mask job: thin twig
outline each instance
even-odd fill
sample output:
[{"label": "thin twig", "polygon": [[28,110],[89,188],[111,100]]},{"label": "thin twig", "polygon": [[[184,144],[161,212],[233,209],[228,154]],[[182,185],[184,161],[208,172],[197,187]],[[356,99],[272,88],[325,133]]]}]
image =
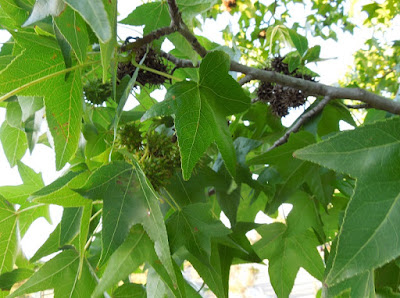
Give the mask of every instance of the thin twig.
[{"label": "thin twig", "polygon": [[170,27],[165,27],[155,30],[141,38],[136,39],[134,42],[128,43],[126,45],[122,45],[120,49],[121,52],[129,51],[130,50],[139,48],[144,45],[151,43],[153,41],[158,39],[162,37],[173,33],[177,31],[176,28],[169,26]]},{"label": "thin twig", "polygon": [[176,68],[196,68],[200,65],[199,64],[198,62],[195,66],[191,60],[181,59],[176,57],[169,53],[163,52],[165,51],[160,51],[160,55],[171,62],[175,64]]},{"label": "thin twig", "polygon": [[177,4],[175,0],[168,0],[167,3],[168,1],[169,14],[171,18],[171,27],[175,27],[177,28],[181,25],[182,21],[182,18],[178,8]]},{"label": "thin twig", "polygon": [[289,128],[284,135],[273,144],[267,151],[270,151],[275,148],[281,145],[282,145],[288,141],[290,135],[300,130],[301,127],[307,122],[315,115],[321,112],[331,99],[331,97],[329,96],[325,96],[317,105],[308,111],[303,114],[297,119],[296,123]]},{"label": "thin twig", "polygon": [[239,80],[239,83],[241,86],[251,81],[252,79],[253,81],[253,77],[250,75],[245,75],[244,77]]},{"label": "thin twig", "polygon": [[354,105],[350,104],[346,104],[346,107],[350,109],[366,109],[370,108],[370,105],[368,104],[358,104]]},{"label": "thin twig", "polygon": [[201,57],[205,57],[206,53],[207,55],[207,50],[201,45],[197,39],[191,32],[183,21],[176,2],[175,0],[168,0],[169,12],[172,21],[170,27],[176,28],[177,31],[191,44],[193,48]]}]

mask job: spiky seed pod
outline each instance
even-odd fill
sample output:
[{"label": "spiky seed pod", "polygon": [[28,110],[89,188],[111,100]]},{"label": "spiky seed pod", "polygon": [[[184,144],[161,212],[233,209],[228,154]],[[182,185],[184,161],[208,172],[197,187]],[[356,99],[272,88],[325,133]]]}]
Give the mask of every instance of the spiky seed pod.
[{"label": "spiky seed pod", "polygon": [[271,68],[275,71],[286,75],[290,75],[288,64],[287,64],[282,61],[286,58],[278,56],[271,60]]},{"label": "spiky seed pod", "polygon": [[86,101],[94,105],[100,105],[105,102],[106,100],[112,96],[112,86],[110,82],[104,83],[102,83],[101,79],[96,79],[88,82],[83,88]]},{"label": "spiky seed pod", "polygon": [[[147,52],[147,54],[145,59],[143,63],[146,67],[157,70],[164,73],[168,73],[168,66],[164,62],[164,61],[153,48],[150,47],[147,51],[147,46],[146,45],[139,48],[135,50],[135,62],[139,63]],[[141,69],[140,68],[136,81],[143,85],[156,86],[160,85],[165,83],[166,79],[164,76],[156,74],[152,72]],[[136,69],[136,67],[130,62],[122,62],[118,64],[117,76],[120,81],[126,74],[132,77]]]},{"label": "spiky seed pod", "polygon": [[[277,116],[282,117],[286,116],[288,113],[288,109],[292,107],[298,107],[304,104],[306,100],[307,96],[300,90],[290,87],[282,86],[278,84],[271,83],[265,82],[261,82],[257,91],[258,100],[263,102],[267,102],[271,105],[272,110]],[[266,67],[265,70],[272,70],[286,75],[290,75],[297,78],[302,78],[306,80],[314,80],[311,76],[298,73],[296,69],[290,74],[288,64],[284,63],[283,61],[285,57],[278,56],[271,60],[271,67]]]},{"label": "spiky seed pod", "polygon": [[169,137],[163,134],[160,134],[154,131],[147,132],[144,137],[142,135],[137,125],[133,124],[127,124],[121,129],[118,137],[119,141],[119,144],[135,155],[143,171],[153,186],[156,191],[168,184],[170,179],[178,168],[180,168],[180,156],[178,144]]},{"label": "spiky seed pod", "polygon": [[[179,149],[176,143],[172,142],[170,137],[152,131],[147,134],[146,142],[146,149],[139,153],[141,165],[146,176],[152,184],[155,190],[159,189],[166,186],[176,170],[176,169],[180,168],[180,158]],[[143,159],[143,155],[145,155]]]},{"label": "spiky seed pod", "polygon": [[121,130],[120,128],[119,137],[119,141],[122,146],[126,147],[127,150],[131,153],[141,149],[142,145],[142,136],[140,131],[140,127],[134,124],[126,124]]}]

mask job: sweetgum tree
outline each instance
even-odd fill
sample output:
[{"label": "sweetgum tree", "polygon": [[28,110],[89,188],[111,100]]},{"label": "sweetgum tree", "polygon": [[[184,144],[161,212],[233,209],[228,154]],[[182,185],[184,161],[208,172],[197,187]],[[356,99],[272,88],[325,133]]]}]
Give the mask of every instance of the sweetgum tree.
[{"label": "sweetgum tree", "polygon": [[[53,288],[56,297],[195,297],[201,294],[182,276],[183,262],[189,261],[216,297],[227,297],[230,267],[239,263],[260,263],[267,259],[269,278],[278,297],[287,297],[292,289],[297,272],[301,266],[323,284],[322,295],[329,297],[349,293],[354,297],[371,297],[377,295],[399,296],[400,162],[400,107],[398,89],[400,42],[383,38],[399,10],[399,1],[392,0],[364,5],[366,27],[374,27],[375,34],[355,56],[354,69],[336,86],[323,85],[308,66],[325,56],[320,45],[310,46],[306,36],[334,40],[344,32],[353,32],[355,26],[347,15],[345,1],[306,1],[204,0],[145,1],[118,23],[143,27],[143,35],[119,39],[117,27],[117,0],[0,0],[0,26],[12,35],[0,51],[0,104],[6,111],[6,119],[1,125],[0,138],[4,152],[11,166],[17,166],[23,183],[18,186],[1,186],[0,191],[0,295],[12,297]],[[29,261],[20,251],[20,241],[34,220],[47,215],[50,203],[64,207],[61,221],[40,249]],[[28,149],[32,152],[38,142],[55,150],[57,170],[63,170],[63,176],[45,186],[40,175],[20,161]],[[223,30],[225,45],[212,42],[199,34],[206,18],[218,19],[222,13],[235,16],[237,28]],[[287,201],[294,207],[286,219],[269,224],[255,224],[255,216],[260,212],[276,217],[278,208]],[[301,115],[289,129],[281,124],[281,117],[300,106]],[[129,274],[147,271],[146,286],[130,282]],[[296,23],[290,16],[300,4],[310,13]],[[128,112],[123,107],[131,93],[140,104]],[[167,90],[165,98],[157,103],[151,93],[160,87]],[[261,238],[252,244],[245,234],[255,228]],[[340,132],[339,121],[354,125],[354,130]],[[229,229],[219,220],[222,211],[230,221]],[[163,45],[167,39],[175,46],[168,53]],[[54,253],[59,253],[45,263],[40,259]]]}]

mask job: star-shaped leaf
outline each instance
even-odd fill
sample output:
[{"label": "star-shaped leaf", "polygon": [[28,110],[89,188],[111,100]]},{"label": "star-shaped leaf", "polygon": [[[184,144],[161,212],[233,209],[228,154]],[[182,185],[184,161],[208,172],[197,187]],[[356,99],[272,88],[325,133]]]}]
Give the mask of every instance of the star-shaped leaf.
[{"label": "star-shaped leaf", "polygon": [[80,276],[79,263],[79,254],[72,250],[66,250],[56,256],[45,264],[25,283],[8,297],[17,297],[27,293],[37,292],[49,289],[54,289],[54,295],[57,297],[78,297],[82,296],[89,297],[93,291],[96,285],[96,280],[89,268],[86,262],[83,265],[83,269]]},{"label": "star-shaped leaf", "polygon": [[143,120],[156,116],[175,114],[175,126],[177,131],[178,141],[181,152],[183,176],[185,180],[189,179],[192,171],[197,162],[212,142],[216,142],[228,170],[234,177],[236,169],[236,156],[232,140],[225,117],[246,110],[249,106],[250,100],[236,81],[228,74],[229,68],[229,56],[223,52],[217,51],[208,54],[203,60],[200,66],[198,82],[186,81],[175,84],[168,90],[165,101],[155,105],[143,116]]},{"label": "star-shaped leaf", "polygon": [[292,199],[294,206],[287,219],[287,224],[277,223],[262,226],[256,230],[263,237],[253,246],[260,258],[269,260],[269,274],[273,288],[278,297],[288,297],[292,289],[298,270],[302,267],[319,280],[323,278],[324,267],[322,259],[317,250],[318,242],[313,232],[309,229],[317,224],[313,204],[310,198],[305,193],[300,193]]},{"label": "star-shaped leaf", "polygon": [[400,224],[400,139],[400,118],[393,118],[388,120],[360,127],[352,131],[346,131],[326,140],[295,152],[295,157],[314,162],[339,172],[346,173],[357,179],[355,190],[346,211],[338,238],[335,256],[332,262],[332,266],[325,279],[326,286],[332,286],[343,280],[380,266],[400,255],[397,240],[400,236],[399,230]]},{"label": "star-shaped leaf", "polygon": [[0,102],[14,94],[33,96],[44,96],[44,100],[46,109],[46,116],[50,131],[54,139],[56,158],[56,169],[59,170],[67,163],[77,150],[80,135],[83,109],[82,103],[83,99],[80,74],[79,70],[71,72],[66,81],[64,79],[64,60],[60,51],[58,45],[54,39],[29,33],[25,33],[13,32],[12,34],[19,46],[23,48],[22,53],[16,57],[6,69],[0,73],[0,93],[5,95],[0,97]]},{"label": "star-shaped leaf", "polygon": [[144,35],[148,34],[153,31],[159,28],[169,26],[171,21],[168,10],[168,5],[163,2],[151,2],[139,6],[134,10],[124,19],[119,22],[128,25],[139,26],[144,25],[144,29],[143,31]]},{"label": "star-shaped leaf", "polygon": [[140,225],[136,225],[131,230],[128,236],[122,245],[113,253],[101,278],[92,296],[93,297],[99,297],[107,290],[119,281],[124,279],[141,265],[144,263],[150,264],[153,268],[167,279],[166,283],[175,294],[176,297],[185,297],[184,293],[181,293],[181,288],[175,288],[165,271],[165,268],[161,265],[154,248],[154,244]]},{"label": "star-shaped leaf", "polygon": [[100,168],[91,175],[85,185],[77,191],[86,197],[95,200],[103,199],[103,203],[102,254],[100,262],[102,266],[111,255],[124,241],[127,236],[130,229],[134,224],[142,224],[145,230],[154,243],[157,254],[163,264],[174,281],[174,271],[171,260],[167,235],[163,217],[158,203],[158,199],[148,183],[143,173],[137,164],[134,166],[125,162],[117,161],[104,166]]},{"label": "star-shaped leaf", "polygon": [[16,211],[14,216],[18,219],[19,235],[23,237],[30,226],[37,218],[42,217],[46,218],[50,223],[49,206],[34,203],[27,201],[27,198],[34,192],[44,186],[41,174],[40,175],[18,160],[18,170],[22,180],[23,184],[15,186],[0,186],[0,193],[9,203],[20,205],[18,211]]}]

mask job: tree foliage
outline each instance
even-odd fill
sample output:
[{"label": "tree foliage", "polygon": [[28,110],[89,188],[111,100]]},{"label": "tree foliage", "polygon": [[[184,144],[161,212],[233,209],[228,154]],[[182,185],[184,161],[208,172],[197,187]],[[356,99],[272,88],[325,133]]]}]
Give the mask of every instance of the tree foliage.
[{"label": "tree foliage", "polygon": [[[400,40],[385,40],[385,30],[398,18],[399,4],[394,0],[364,5],[361,9],[366,12],[365,27],[375,27],[375,33],[355,55],[354,67],[340,83],[340,87],[323,85],[309,65],[323,60],[323,47],[312,44],[306,36],[337,40],[343,32],[353,33],[356,25],[348,14],[348,3],[344,1],[306,1],[202,0],[150,1],[140,4],[124,19],[117,21],[117,0],[76,1],[70,0],[0,0],[0,26],[12,35],[0,50],[0,104],[7,112],[0,129],[0,142],[11,167],[17,167],[22,180],[21,186],[0,186],[0,296],[14,297],[53,288],[56,297],[200,297],[200,292],[182,274],[185,262],[189,262],[216,297],[229,297],[229,270],[234,264],[267,262],[270,279],[277,297],[288,297],[301,266],[322,283],[322,295],[329,297],[345,295],[360,297],[400,295],[399,231],[400,227],[400,133],[399,73]],[[35,220],[41,217],[50,220],[48,207],[52,204],[64,207],[61,222],[29,261],[20,250],[21,239]],[[35,150],[37,143],[54,149],[57,169],[64,173],[49,185],[45,185],[41,175],[20,161],[26,152]],[[223,29],[224,44],[216,43],[199,34],[207,19],[218,19],[230,14],[237,20],[237,28]],[[144,36],[119,40],[117,25],[142,26]],[[297,108],[302,109],[301,116],[289,127],[282,126],[281,118]],[[148,283],[141,285],[130,281],[129,275],[146,271]],[[308,15],[294,23],[292,13],[303,4]],[[265,214],[277,219],[271,224],[255,223],[257,214]],[[276,217],[283,203],[292,204],[293,210],[285,217]],[[131,94],[139,104],[129,111],[124,108]],[[255,229],[261,237],[254,243],[247,238],[247,232]],[[156,101],[153,90],[166,90],[165,98]],[[343,120],[355,128],[349,131],[340,131]],[[222,211],[229,220],[228,227],[220,221]],[[54,253],[58,254],[46,262],[41,259]],[[174,46],[165,51],[167,39]]]}]

